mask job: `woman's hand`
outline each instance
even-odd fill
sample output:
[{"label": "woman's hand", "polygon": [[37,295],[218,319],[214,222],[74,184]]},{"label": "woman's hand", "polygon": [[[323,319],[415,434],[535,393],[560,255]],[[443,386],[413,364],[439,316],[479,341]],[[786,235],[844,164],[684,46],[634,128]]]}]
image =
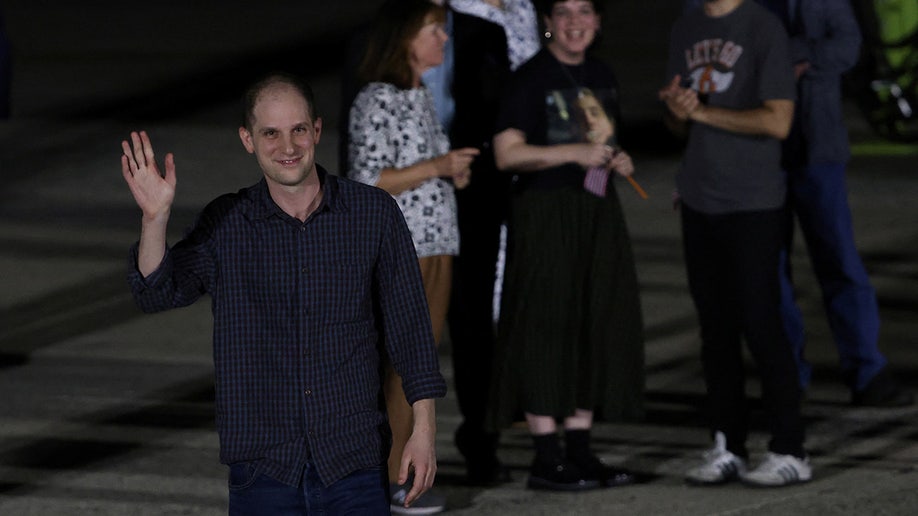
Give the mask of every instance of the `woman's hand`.
[{"label": "woman's hand", "polygon": [[470,182],[471,172],[470,168],[466,168],[453,175],[452,180],[455,188],[461,190],[468,186]]},{"label": "woman's hand", "polygon": [[464,188],[469,184],[471,175],[470,166],[473,161],[481,152],[476,148],[470,147],[455,149],[443,155],[436,158],[436,164],[438,176],[451,178],[456,188],[460,189]]},{"label": "woman's hand", "polygon": [[621,151],[609,145],[598,143],[595,144],[589,143],[583,144],[574,144],[575,154],[572,160],[586,169],[597,167],[601,167],[609,169],[613,168],[611,164],[615,158]]},{"label": "woman's hand", "polygon": [[609,169],[614,171],[622,176],[631,176],[634,172],[634,166],[631,157],[624,151],[620,149],[613,149],[613,155],[608,164]]}]

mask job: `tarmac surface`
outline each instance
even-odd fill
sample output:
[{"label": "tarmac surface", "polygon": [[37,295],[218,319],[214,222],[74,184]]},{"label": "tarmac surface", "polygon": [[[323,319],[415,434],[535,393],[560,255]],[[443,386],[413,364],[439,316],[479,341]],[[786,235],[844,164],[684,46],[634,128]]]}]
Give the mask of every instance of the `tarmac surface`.
[{"label": "tarmac surface", "polygon": [[[338,80],[342,41],[372,10],[372,2],[220,2],[220,10],[180,1],[143,6],[105,0],[80,4],[27,0],[5,0],[2,9],[14,52],[13,118],[0,122],[0,416],[0,515],[214,515],[227,513],[226,468],[219,464],[213,412],[209,303],[157,315],[143,315],[134,307],[125,281],[126,251],[138,236],[139,214],[119,173],[120,142],[132,129],[148,129],[159,155],[175,152],[179,184],[171,228],[174,241],[208,200],[256,181],[260,171],[238,142],[236,104],[242,85],[265,69],[284,68],[308,75],[327,113],[318,161],[336,170]],[[698,408],[703,395],[695,315],[686,288],[678,223],[669,201],[679,156],[659,126],[655,100],[673,7],[623,0],[608,4],[603,48],[620,74],[630,125],[637,178],[651,198],[642,201],[624,181],[617,184],[635,246],[646,326],[646,419],[634,424],[597,423],[593,434],[601,456],[641,474],[639,485],[575,494],[535,492],[524,488],[532,443],[522,428],[509,428],[502,436],[500,457],[512,470],[513,482],[487,490],[463,485],[464,466],[451,438],[461,419],[452,392],[438,406],[438,489],[447,496],[450,515],[639,514],[643,515],[914,514],[918,508],[918,406],[896,409],[854,409],[838,376],[837,359],[802,241],[794,250],[799,299],[806,318],[809,356],[816,372],[804,406],[814,479],[808,484],[778,490],[752,489],[735,484],[716,488],[688,487],[681,476],[710,442]],[[878,140],[852,106],[847,116],[856,153],[849,170],[849,190],[858,244],[875,286],[883,320],[881,346],[899,380],[918,391],[918,186],[916,146]],[[750,444],[755,460],[765,448],[764,426],[757,416]],[[443,343],[442,372],[451,380],[450,342]],[[748,392],[757,397],[759,384],[752,377]]]}]

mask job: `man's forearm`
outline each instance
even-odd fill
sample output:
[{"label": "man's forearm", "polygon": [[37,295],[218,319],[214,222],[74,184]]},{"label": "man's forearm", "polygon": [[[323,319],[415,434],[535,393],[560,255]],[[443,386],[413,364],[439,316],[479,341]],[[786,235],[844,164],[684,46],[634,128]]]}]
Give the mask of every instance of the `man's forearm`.
[{"label": "man's forearm", "polygon": [[706,105],[701,106],[688,115],[691,120],[731,132],[743,134],[768,136],[782,140],[787,137],[792,121],[794,101],[786,100],[769,100],[762,107],[743,110],[736,110]]},{"label": "man's forearm", "polygon": [[422,399],[417,401],[412,405],[414,424],[414,431],[428,432],[434,435],[436,431],[435,410],[435,399]]},{"label": "man's forearm", "polygon": [[169,215],[166,214],[155,219],[149,220],[145,218],[142,222],[141,233],[138,249],[137,267],[142,276],[145,278],[154,272],[161,264],[165,254],[166,240],[166,231]]}]

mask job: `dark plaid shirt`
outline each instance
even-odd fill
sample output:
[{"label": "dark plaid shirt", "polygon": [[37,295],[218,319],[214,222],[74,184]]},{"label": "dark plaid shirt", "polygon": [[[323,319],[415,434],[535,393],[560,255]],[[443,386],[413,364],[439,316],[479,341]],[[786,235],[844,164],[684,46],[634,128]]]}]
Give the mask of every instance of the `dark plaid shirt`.
[{"label": "dark plaid shirt", "polygon": [[261,471],[286,484],[298,486],[306,460],[313,461],[323,482],[329,484],[358,469],[384,464],[387,456],[387,424],[381,403],[380,356],[384,346],[401,377],[408,402],[444,396],[447,387],[440,371],[415,251],[401,212],[389,193],[334,176],[319,168],[323,191],[323,203],[305,223],[285,214],[271,199],[264,179],[252,187],[220,197],[208,205],[183,240],[168,250],[160,267],[145,280],[137,269],[137,245],[132,248],[128,278],[139,307],[148,313],[192,304],[205,293],[212,297],[217,429],[221,445],[221,462],[257,461]]}]

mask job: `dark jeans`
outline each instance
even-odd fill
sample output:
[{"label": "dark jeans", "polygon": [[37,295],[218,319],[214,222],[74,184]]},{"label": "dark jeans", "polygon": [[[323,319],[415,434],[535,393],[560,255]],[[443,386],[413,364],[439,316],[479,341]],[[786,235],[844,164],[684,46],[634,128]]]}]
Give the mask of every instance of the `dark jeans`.
[{"label": "dark jeans", "polygon": [[775,453],[803,456],[804,431],[800,412],[801,392],[793,353],[783,328],[779,309],[780,291],[778,274],[779,254],[783,246],[786,213],[784,209],[711,215],[695,211],[683,204],[682,223],[685,257],[690,291],[698,313],[701,328],[702,354],[711,429],[725,433],[728,449],[737,455],[746,456],[745,442],[748,434],[748,407],[744,389],[746,380],[741,343],[744,338],[757,367],[762,383],[762,397],[772,438],[768,448]]},{"label": "dark jeans", "polygon": [[[875,293],[856,246],[845,178],[845,165],[841,163],[812,164],[789,172],[789,205],[797,217],[806,242],[812,266],[820,285],[824,305],[839,357],[842,373],[852,389],[861,390],[886,366],[887,361],[878,348],[880,325],[879,311]],[[801,384],[805,389],[810,383],[811,367],[804,357],[804,331],[802,314],[795,302],[789,262],[786,257],[781,276],[782,298],[782,313],[786,330],[797,356]]]},{"label": "dark jeans", "polygon": [[265,475],[252,463],[239,463],[230,465],[229,480],[229,516],[290,516],[323,515],[390,515],[387,472],[383,466],[356,471],[328,486],[323,485],[314,466],[310,462],[305,468],[302,483],[299,487],[292,487]]}]

